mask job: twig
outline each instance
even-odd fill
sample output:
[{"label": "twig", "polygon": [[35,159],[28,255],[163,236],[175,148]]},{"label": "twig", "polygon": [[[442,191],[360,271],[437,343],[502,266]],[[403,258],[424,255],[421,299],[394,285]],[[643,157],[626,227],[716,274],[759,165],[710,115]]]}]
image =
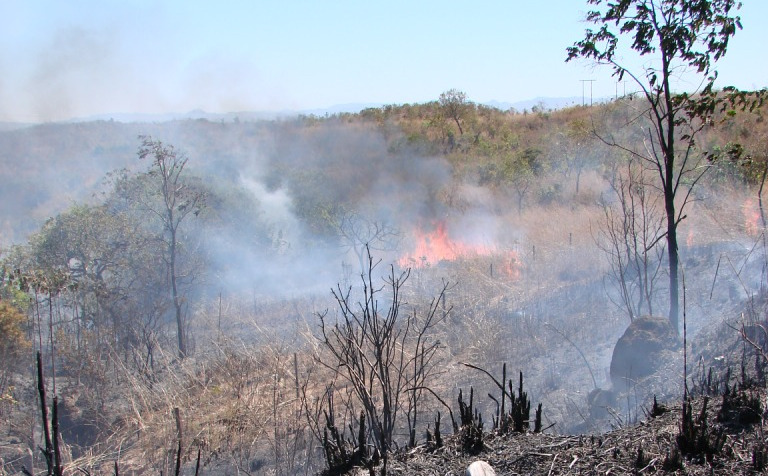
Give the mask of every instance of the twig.
[{"label": "twig", "polygon": [[[572,437],[568,437],[562,441],[545,446],[543,447],[546,448],[554,448],[570,444],[576,438]],[[552,426],[551,424],[550,427]]]},{"label": "twig", "polygon": [[491,373],[484,369],[475,365],[468,363],[463,362],[459,362],[459,364],[463,365],[468,367],[479,371],[486,374],[502,391],[504,396],[510,396],[510,394],[506,392],[505,387],[504,388],[505,383],[500,383]]},{"label": "twig", "polygon": [[644,471],[653,466],[658,461],[658,457],[656,457],[652,459],[646,466],[639,470],[640,473],[644,472]]},{"label": "twig", "polygon": [[529,452],[520,456],[514,460],[510,462],[510,465],[513,465],[519,461],[529,457],[532,456],[548,457],[557,456],[552,454],[548,453]]},{"label": "twig", "polygon": [[182,449],[182,443],[180,439],[179,438],[176,456],[175,472],[175,476],[180,476],[181,463]]},{"label": "twig", "polygon": [[450,406],[438,395],[430,388],[425,386],[418,386],[414,387],[404,390],[409,391],[426,390],[432,394],[448,411],[451,419],[454,432],[458,432],[458,426],[455,421],[453,413]]},{"label": "twig", "polygon": [[719,269],[721,260],[722,260],[722,254],[718,259],[713,279],[710,293],[709,298],[711,301],[714,292],[716,280],[718,276]]},{"label": "twig", "polygon": [[595,376],[587,359],[585,355],[579,347],[561,331],[551,324],[545,322],[545,326],[549,328],[560,336],[575,348],[581,357],[585,364],[588,370],[593,382],[594,388],[597,389],[599,388]]},{"label": "twig", "polygon": [[198,447],[197,459],[196,463],[195,472],[195,476],[198,476],[199,474],[200,465],[201,455],[201,449],[202,448]]},{"label": "twig", "polygon": [[54,470],[53,451],[53,445],[51,439],[50,426],[49,426],[46,394],[45,387],[45,383],[43,375],[42,359],[40,350],[36,354],[37,362],[38,390],[41,408],[42,425],[44,432],[45,449],[42,451],[45,458],[48,471],[48,474],[53,474]]},{"label": "twig", "polygon": [[557,454],[555,454],[548,473],[548,476],[551,476],[552,473],[554,468],[555,463],[559,455],[559,453]]}]

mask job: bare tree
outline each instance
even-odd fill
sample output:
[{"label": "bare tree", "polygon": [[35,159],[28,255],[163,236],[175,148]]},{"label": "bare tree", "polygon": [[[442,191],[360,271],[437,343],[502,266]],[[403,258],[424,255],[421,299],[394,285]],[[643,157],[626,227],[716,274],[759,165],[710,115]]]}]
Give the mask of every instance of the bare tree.
[{"label": "bare tree", "polygon": [[663,240],[664,234],[663,229],[664,219],[658,195],[650,193],[646,172],[630,158],[623,173],[618,166],[614,168],[611,184],[616,201],[613,205],[604,204],[603,209],[604,214],[598,239],[598,245],[608,256],[611,268],[611,276],[619,292],[619,306],[624,308],[631,320],[645,313],[653,315],[653,303],[654,289],[659,278],[664,250],[663,245],[655,246]]},{"label": "bare tree", "polygon": [[151,201],[147,201],[147,209],[160,220],[164,232],[167,249],[167,262],[171,294],[177,328],[178,356],[183,359],[187,354],[187,344],[184,332],[184,323],[182,307],[183,300],[179,289],[180,273],[178,264],[179,252],[179,231],[182,223],[191,215],[198,216],[204,201],[204,193],[190,186],[185,179],[184,171],[188,158],[178,151],[172,146],[143,135],[138,154],[140,159],[151,158],[152,164],[149,174],[156,179],[157,190],[151,191],[160,195],[160,206]]},{"label": "bare tree", "polygon": [[366,250],[385,252],[397,250],[401,237],[399,230],[386,222],[370,219],[358,212],[352,211],[341,215],[338,222],[338,233],[344,247],[354,252],[358,260],[359,272],[365,272],[366,256]]},{"label": "bare tree", "polygon": [[[320,359],[320,363],[350,385],[365,415],[373,442],[383,459],[382,475],[386,472],[387,455],[393,446],[394,434],[400,423],[401,413],[406,414],[410,444],[414,442],[421,394],[419,388],[425,388],[436,371],[436,357],[441,346],[433,331],[436,325],[446,318],[451,309],[442,309],[441,302],[449,286],[445,282],[437,297],[433,298],[425,314],[420,317],[415,310],[404,317],[400,314],[404,303],[402,290],[410,274],[410,269],[397,274],[392,266],[382,286],[375,286],[374,281],[376,266],[381,262],[375,262],[367,248],[368,263],[362,276],[362,301],[355,302],[351,296],[351,287],[344,291],[339,285],[332,293],[339,306],[340,317],[332,325],[327,311],[319,314],[321,328],[320,345],[329,353]],[[387,301],[386,311],[380,310],[380,299]]]}]

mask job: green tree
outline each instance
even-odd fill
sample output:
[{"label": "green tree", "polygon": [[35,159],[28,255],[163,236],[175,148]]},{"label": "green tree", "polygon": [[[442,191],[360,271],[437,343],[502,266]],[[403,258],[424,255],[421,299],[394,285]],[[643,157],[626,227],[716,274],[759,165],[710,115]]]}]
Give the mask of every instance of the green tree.
[{"label": "green tree", "polygon": [[541,160],[542,150],[533,147],[529,147],[519,151],[515,152],[504,159],[502,167],[502,174],[506,182],[511,184],[517,196],[517,203],[518,213],[522,215],[525,199],[531,187],[543,173],[543,164]]},{"label": "green tree", "polygon": [[177,331],[178,354],[181,359],[187,355],[187,344],[184,332],[183,297],[179,289],[182,274],[179,265],[180,245],[179,241],[181,225],[191,216],[198,216],[204,203],[205,194],[201,188],[193,186],[184,173],[188,158],[174,148],[150,137],[142,137],[138,155],[140,159],[149,158],[153,161],[148,175],[154,179],[153,188],[146,190],[151,195],[142,197],[147,210],[158,219],[162,227],[166,249],[166,262]]},{"label": "green tree", "polygon": [[456,122],[460,137],[464,134],[462,124],[472,108],[472,103],[468,101],[465,93],[456,89],[451,89],[440,94],[439,99],[439,103],[443,116]]},{"label": "green tree", "polygon": [[[713,89],[717,75],[713,65],[726,54],[730,39],[741,26],[739,17],[731,14],[741,6],[736,0],[587,0],[595,9],[588,12],[586,20],[600,27],[596,30],[588,29],[583,39],[567,49],[567,61],[584,58],[610,67],[619,81],[628,76],[637,86],[644,101],[645,139],[641,147],[622,144],[611,138],[603,138],[606,143],[621,148],[639,159],[655,172],[663,196],[669,276],[669,319],[675,330],[679,328],[679,293],[678,276],[679,258],[677,228],[684,216],[683,211],[693,188],[707,168],[701,167],[701,157],[696,148],[695,136],[708,124],[726,97]],[[681,71],[700,78],[701,89],[692,93],[676,92],[674,80]],[[634,53],[643,59],[642,66],[632,71],[620,55],[620,40],[625,38]]]},{"label": "green tree", "polygon": [[573,175],[575,179],[575,194],[578,195],[580,190],[580,182],[581,176],[595,150],[594,135],[586,121],[582,119],[575,119],[567,123],[564,131],[558,135],[555,145],[559,147],[565,161],[565,175],[569,176]]},{"label": "green tree", "polygon": [[115,191],[107,197],[104,204],[91,206],[77,205],[47,221],[40,231],[31,237],[25,252],[30,255],[22,271],[39,281],[39,277],[52,275],[57,271],[64,274],[71,285],[71,291],[63,294],[63,305],[74,318],[58,326],[77,351],[77,358],[84,361],[93,357],[90,352],[99,352],[108,347],[116,350],[118,346],[132,356],[139,346],[145,348],[147,356],[142,358],[142,366],[151,364],[156,330],[166,301],[165,270],[157,266],[163,255],[162,241],[143,226],[140,215],[133,213],[129,207],[117,204],[122,199],[116,196],[132,186],[123,181],[136,182],[141,180],[142,176],[132,178],[122,175],[115,180]]}]

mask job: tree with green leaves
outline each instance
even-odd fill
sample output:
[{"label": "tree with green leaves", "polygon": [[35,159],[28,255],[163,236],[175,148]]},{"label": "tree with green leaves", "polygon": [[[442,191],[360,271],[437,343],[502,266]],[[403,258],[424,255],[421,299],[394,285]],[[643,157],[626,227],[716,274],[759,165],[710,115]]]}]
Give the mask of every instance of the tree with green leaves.
[{"label": "tree with green leaves", "polygon": [[[31,346],[25,332],[26,316],[19,308],[10,301],[3,298],[0,302],[0,363],[0,411],[0,416],[5,414],[5,403],[13,402],[12,393],[14,376]],[[2,283],[0,287],[4,288],[9,287]],[[1,292],[6,293],[3,288]]]},{"label": "tree with green leaves", "polygon": [[468,101],[465,93],[456,89],[451,89],[440,94],[439,99],[439,105],[444,117],[453,120],[456,124],[459,132],[459,136],[463,136],[464,132],[462,125],[467,115],[473,107],[472,103]]},{"label": "tree with green leaves", "polygon": [[[633,125],[642,124],[642,139],[638,148],[610,137],[600,136],[604,142],[621,149],[638,159],[655,173],[663,198],[665,213],[665,234],[669,275],[669,319],[674,329],[679,330],[679,255],[677,231],[693,189],[706,170],[704,156],[696,147],[696,135],[713,121],[715,114],[727,105],[739,101],[744,104],[744,95],[731,87],[720,93],[715,88],[717,73],[713,66],[727,53],[729,41],[741,26],[740,18],[733,13],[740,7],[740,2],[733,0],[587,0],[595,8],[587,13],[587,21],[598,26],[597,30],[587,29],[584,38],[567,49],[567,61],[582,58],[610,67],[619,81],[628,76],[639,89],[643,108]],[[695,79],[700,82],[699,88],[690,92],[676,91],[677,80],[681,74],[688,80]],[[624,40],[631,51],[642,60],[642,66],[635,68],[624,62]]]},{"label": "tree with green leaves", "polygon": [[[33,260],[33,270],[64,270],[76,287],[67,304],[72,310],[74,330],[70,335],[84,360],[90,347],[94,350],[110,347],[124,351],[129,355],[134,354],[139,346],[146,348],[146,357],[141,359],[147,365],[151,364],[155,333],[163,314],[167,308],[166,270],[157,266],[164,253],[164,242],[145,227],[145,218],[117,204],[122,198],[117,196],[129,185],[122,181],[140,182],[143,175],[132,178],[121,176],[114,182],[115,190],[103,205],[77,205],[49,220],[41,230],[31,238],[28,250]],[[98,341],[83,346],[85,330],[92,330]]]},{"label": "tree with green leaves", "polygon": [[582,175],[590,161],[595,159],[591,157],[594,153],[595,145],[594,143],[595,139],[588,122],[582,119],[575,119],[568,122],[563,131],[559,132],[555,138],[554,145],[563,158],[565,163],[564,174],[567,178],[573,176],[575,180],[575,195],[578,196],[580,189],[580,184]]},{"label": "tree with green leaves", "polygon": [[140,159],[149,158],[153,161],[148,175],[154,179],[154,188],[146,191],[150,194],[144,197],[143,203],[149,212],[161,222],[167,252],[165,256],[177,330],[178,354],[181,359],[187,355],[187,342],[184,334],[183,297],[179,288],[181,277],[179,262],[180,248],[180,226],[191,216],[197,216],[204,204],[205,194],[202,188],[193,186],[184,173],[188,158],[174,148],[150,137],[141,137],[142,142],[138,154]]},{"label": "tree with green leaves", "polygon": [[502,169],[502,173],[505,180],[512,185],[517,196],[517,203],[518,213],[522,214],[524,207],[524,201],[531,187],[541,175],[543,172],[543,164],[541,160],[542,152],[539,148],[529,147],[520,151],[514,152],[503,159]]}]

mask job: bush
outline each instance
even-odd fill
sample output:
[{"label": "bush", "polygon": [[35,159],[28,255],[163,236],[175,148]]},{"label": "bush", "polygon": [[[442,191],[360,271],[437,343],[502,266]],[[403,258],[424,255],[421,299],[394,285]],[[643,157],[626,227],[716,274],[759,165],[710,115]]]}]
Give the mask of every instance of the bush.
[{"label": "bush", "polygon": [[8,393],[12,382],[11,377],[20,364],[23,357],[30,347],[30,344],[25,335],[24,326],[26,318],[19,310],[7,301],[0,301],[0,363],[0,400],[12,400]]}]

